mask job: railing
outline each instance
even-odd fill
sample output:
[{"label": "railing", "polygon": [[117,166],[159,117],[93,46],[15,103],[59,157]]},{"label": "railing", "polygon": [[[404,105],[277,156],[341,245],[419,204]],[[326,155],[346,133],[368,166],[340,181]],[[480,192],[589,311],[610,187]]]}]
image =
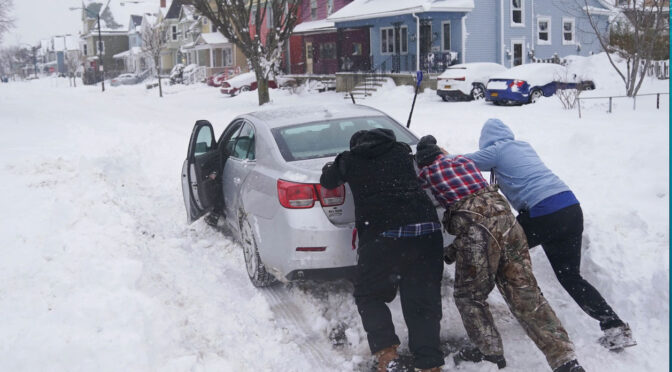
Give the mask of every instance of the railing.
[{"label": "railing", "polygon": [[613,105],[613,98],[631,98],[633,101],[633,110],[636,110],[637,104],[637,98],[645,96],[656,96],[656,109],[660,109],[660,95],[669,95],[669,92],[662,92],[660,93],[653,93],[639,94],[633,97],[625,96],[617,96],[595,97],[576,97],[579,118],[582,118],[581,103],[582,99],[583,100],[608,99],[609,104],[607,113],[612,113]]},{"label": "railing", "polygon": [[200,66],[195,68],[191,71],[184,73],[183,80],[183,84],[192,84],[205,81],[207,77],[207,67]]}]

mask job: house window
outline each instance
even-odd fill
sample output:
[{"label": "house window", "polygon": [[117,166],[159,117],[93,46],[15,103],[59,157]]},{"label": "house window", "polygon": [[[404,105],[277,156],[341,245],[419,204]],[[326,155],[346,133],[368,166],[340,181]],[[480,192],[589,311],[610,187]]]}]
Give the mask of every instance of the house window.
[{"label": "house window", "polygon": [[171,28],[171,40],[173,41],[177,41],[178,39],[178,30],[177,25],[172,25]]},{"label": "house window", "polygon": [[232,49],[230,48],[224,48],[223,51],[223,60],[224,66],[232,66],[233,64],[233,58]]},{"label": "house window", "polygon": [[97,49],[97,54],[104,55],[105,53],[105,45],[104,41],[96,41]]},{"label": "house window", "polygon": [[537,21],[537,29],[538,35],[537,44],[542,45],[551,45],[551,17],[539,17]]},{"label": "house window", "polygon": [[328,0],[327,3],[327,14],[330,15],[333,13],[334,7],[334,0]]},{"label": "house window", "polygon": [[320,44],[319,48],[320,56],[321,59],[336,59],[336,45],[333,41],[328,43],[324,43]]},{"label": "house window", "polygon": [[401,33],[400,40],[400,54],[404,54],[408,53],[408,27],[404,26],[400,28],[400,35]]},{"label": "house window", "polygon": [[394,47],[394,28],[388,27],[390,28],[381,28],[381,54],[393,54],[395,50]]},{"label": "house window", "polygon": [[443,51],[450,51],[451,49],[451,26],[450,22],[443,22],[442,25],[442,45]]},{"label": "house window", "polygon": [[523,5],[524,7],[523,0],[511,0],[511,26],[524,26],[523,17],[524,19],[523,12]]},{"label": "house window", "polygon": [[311,20],[316,20],[317,18],[317,0],[312,0],[310,1],[311,13]]},{"label": "house window", "polygon": [[84,56],[87,56],[88,54],[88,46],[87,44],[83,44],[83,52]]},{"label": "house window", "polygon": [[352,56],[360,56],[363,54],[363,50],[362,43],[353,43],[352,46]]},{"label": "house window", "polygon": [[563,24],[562,28],[563,38],[563,45],[570,45],[575,43],[575,18],[563,18]]}]

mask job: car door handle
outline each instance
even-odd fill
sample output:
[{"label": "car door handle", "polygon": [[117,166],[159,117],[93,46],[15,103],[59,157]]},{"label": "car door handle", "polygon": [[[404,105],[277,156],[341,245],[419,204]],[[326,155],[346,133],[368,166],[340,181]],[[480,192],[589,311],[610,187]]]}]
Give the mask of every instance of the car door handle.
[{"label": "car door handle", "polygon": [[234,184],[238,185],[241,184],[241,179],[238,177],[234,177],[233,180]]}]

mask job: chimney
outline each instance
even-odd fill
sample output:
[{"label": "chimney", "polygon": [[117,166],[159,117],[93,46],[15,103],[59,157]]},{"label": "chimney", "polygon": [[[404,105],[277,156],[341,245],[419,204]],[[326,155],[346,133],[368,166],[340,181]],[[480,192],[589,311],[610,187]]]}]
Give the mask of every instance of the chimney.
[{"label": "chimney", "polygon": [[160,7],[162,8],[166,8],[166,0],[160,0]]}]

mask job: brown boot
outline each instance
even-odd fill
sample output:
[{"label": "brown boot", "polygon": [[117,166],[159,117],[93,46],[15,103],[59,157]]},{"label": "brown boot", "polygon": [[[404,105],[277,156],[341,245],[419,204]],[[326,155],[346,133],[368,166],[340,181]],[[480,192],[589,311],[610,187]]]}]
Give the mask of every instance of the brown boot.
[{"label": "brown boot", "polygon": [[418,372],[440,372],[440,367],[432,367],[434,368],[424,369],[420,369],[416,368],[415,371]]},{"label": "brown boot", "polygon": [[375,357],[376,357],[378,361],[378,365],[377,372],[387,372],[387,368],[390,363],[391,362],[399,358],[397,351],[398,345],[395,345],[388,347],[379,351],[375,353]]}]

